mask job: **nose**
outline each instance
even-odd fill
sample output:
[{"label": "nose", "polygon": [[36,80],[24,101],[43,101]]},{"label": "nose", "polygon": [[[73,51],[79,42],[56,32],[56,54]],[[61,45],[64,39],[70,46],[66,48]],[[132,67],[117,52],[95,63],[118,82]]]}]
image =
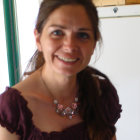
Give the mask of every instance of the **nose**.
[{"label": "nose", "polygon": [[71,34],[72,35],[65,36],[63,42],[63,47],[64,51],[70,53],[76,51],[77,51],[78,47],[78,42],[75,36]]}]

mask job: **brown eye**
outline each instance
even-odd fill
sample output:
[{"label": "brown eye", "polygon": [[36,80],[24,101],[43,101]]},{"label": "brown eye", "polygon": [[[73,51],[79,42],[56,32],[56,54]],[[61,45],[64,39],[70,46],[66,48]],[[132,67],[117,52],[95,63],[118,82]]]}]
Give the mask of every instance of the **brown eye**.
[{"label": "brown eye", "polygon": [[83,39],[89,39],[90,37],[88,33],[82,32],[80,32],[77,34],[78,38]]},{"label": "brown eye", "polygon": [[62,36],[63,34],[64,33],[60,30],[56,30],[52,32],[53,35],[58,36]]}]

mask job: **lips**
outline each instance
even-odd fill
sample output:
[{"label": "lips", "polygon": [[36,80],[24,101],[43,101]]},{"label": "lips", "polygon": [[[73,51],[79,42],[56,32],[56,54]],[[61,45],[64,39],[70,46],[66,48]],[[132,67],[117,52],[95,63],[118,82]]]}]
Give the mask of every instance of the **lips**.
[{"label": "lips", "polygon": [[79,59],[77,58],[68,58],[60,56],[57,56],[57,58],[65,62],[69,62],[70,63],[75,62]]}]

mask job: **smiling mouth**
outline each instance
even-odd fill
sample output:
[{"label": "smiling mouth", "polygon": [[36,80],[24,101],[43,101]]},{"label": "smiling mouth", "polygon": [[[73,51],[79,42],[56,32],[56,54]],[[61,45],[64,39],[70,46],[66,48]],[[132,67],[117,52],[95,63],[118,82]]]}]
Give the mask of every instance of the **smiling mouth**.
[{"label": "smiling mouth", "polygon": [[65,62],[75,62],[79,59],[75,58],[77,59],[70,58],[67,58],[59,56],[57,56],[58,58],[59,59]]}]

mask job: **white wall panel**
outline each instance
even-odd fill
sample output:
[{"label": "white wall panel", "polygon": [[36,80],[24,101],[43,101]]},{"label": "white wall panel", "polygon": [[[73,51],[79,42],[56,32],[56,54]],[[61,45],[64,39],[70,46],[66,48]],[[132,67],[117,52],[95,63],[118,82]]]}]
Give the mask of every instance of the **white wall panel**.
[{"label": "white wall panel", "polygon": [[[117,126],[117,136],[118,140],[136,140],[140,139],[140,104],[140,64],[139,59],[140,61],[140,16],[135,17],[131,16],[132,17],[126,17],[122,15],[123,16],[119,18],[113,17],[115,18],[101,18],[101,31],[103,39],[103,50],[100,58],[94,65],[93,62],[93,57],[90,64],[96,67],[108,75],[117,89],[119,97],[120,97],[120,102],[122,105],[123,111],[121,115],[121,119],[118,122],[116,126]],[[133,11],[135,10],[133,9],[127,12]]]},{"label": "white wall panel", "polygon": [[16,1],[17,7],[17,13],[18,21],[19,39],[21,59],[21,67],[22,73],[23,73],[25,69],[27,64],[28,64],[29,60],[35,51],[36,50],[36,46],[34,36],[34,29],[36,21],[36,19],[39,7],[39,3],[38,0],[18,0]]}]

